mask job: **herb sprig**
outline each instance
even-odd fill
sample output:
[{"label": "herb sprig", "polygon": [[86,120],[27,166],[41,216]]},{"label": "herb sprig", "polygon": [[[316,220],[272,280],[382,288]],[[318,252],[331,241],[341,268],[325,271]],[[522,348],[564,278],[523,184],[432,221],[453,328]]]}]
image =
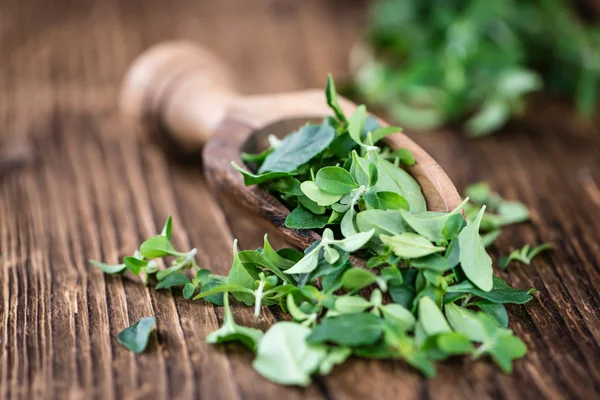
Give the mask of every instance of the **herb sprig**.
[{"label": "herb sprig", "polygon": [[[350,356],[404,360],[427,376],[435,375],[435,363],[457,355],[469,355],[474,359],[488,354],[504,372],[511,372],[513,360],[523,357],[526,351],[525,344],[508,329],[508,317],[504,303],[523,304],[532,299],[533,289],[521,290],[513,288],[493,274],[492,261],[485,249],[486,241],[479,231],[498,232],[503,225],[528,218],[527,210],[519,203],[507,202],[481,184],[469,188],[470,203],[468,198],[454,210],[445,213],[428,211],[419,185],[403,167],[415,162],[406,150],[392,150],[378,145],[378,140],[400,128],[382,128],[360,107],[348,118],[339,108],[333,80],[329,77],[325,95],[334,114],[319,125],[307,125],[281,140],[271,139],[269,149],[260,154],[243,156],[253,173],[235,165],[249,185],[259,183],[292,209],[285,223],[289,228],[318,230],[323,236],[302,252],[289,248],[274,250],[265,234],[263,247],[255,250],[238,251],[237,240],[233,245],[233,264],[227,276],[213,275],[209,270],[199,268],[194,260],[196,249],[179,253],[171,243],[171,220],[169,216],[161,234],[145,241],[135,253],[121,264],[108,265],[93,261],[94,265],[111,274],[134,273],[145,283],[156,280],[156,289],[181,288],[184,298],[203,299],[225,307],[224,325],[206,338],[209,343],[240,342],[256,354],[253,366],[264,377],[280,384],[309,385],[313,374],[326,374]],[[290,316],[291,321],[277,322],[264,333],[257,329],[238,325],[229,306],[229,295],[252,309],[258,318],[265,306],[276,307]],[[366,267],[354,266],[349,255],[364,259]],[[167,268],[160,268],[159,258],[174,258]],[[486,206],[496,214],[485,214]]]}]

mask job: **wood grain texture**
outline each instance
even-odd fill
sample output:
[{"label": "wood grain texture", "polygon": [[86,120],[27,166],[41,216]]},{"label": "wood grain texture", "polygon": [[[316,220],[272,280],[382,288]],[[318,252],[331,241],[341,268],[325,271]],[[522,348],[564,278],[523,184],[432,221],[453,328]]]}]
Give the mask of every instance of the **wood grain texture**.
[{"label": "wood grain texture", "polygon": [[[538,288],[535,300],[523,307],[510,307],[511,326],[530,348],[527,358],[516,363],[514,375],[505,376],[489,362],[457,359],[441,365],[438,377],[428,381],[402,363],[353,360],[307,389],[281,388],[262,379],[250,368],[251,355],[241,347],[209,347],[203,338],[222,321],[221,309],[141,286],[133,280],[104,276],[85,262],[89,257],[115,262],[157,231],[168,214],[174,215],[176,246],[199,248],[198,263],[224,273],[230,265],[232,237],[239,237],[241,248],[259,245],[264,231],[249,216],[222,200],[214,200],[206,187],[199,166],[165,158],[162,151],[131,136],[117,116],[118,86],[129,63],[147,46],[166,39],[182,38],[208,43],[232,65],[242,93],[266,93],[322,86],[329,71],[341,80],[347,72],[347,52],[363,26],[362,2],[306,0],[209,1],[108,0],[97,2],[79,0],[31,1],[8,0],[0,4],[0,135],[1,143],[28,143],[34,153],[20,168],[1,172],[0,191],[0,399],[54,398],[63,399],[162,398],[245,399],[298,398],[503,399],[507,398],[592,399],[600,395],[600,191],[600,123],[578,123],[564,104],[542,98],[526,119],[512,124],[498,135],[480,140],[466,140],[455,132],[442,131],[411,136],[440,163],[460,189],[483,178],[507,198],[524,200],[534,211],[532,223],[507,229],[492,252],[495,258],[523,245],[553,240],[557,249],[536,259],[531,266],[512,266],[501,274],[514,286]],[[136,319],[155,314],[159,328],[146,353],[135,357],[116,342],[117,333]],[[280,315],[269,312],[255,323],[250,310],[234,307],[235,317],[264,329]]]}]

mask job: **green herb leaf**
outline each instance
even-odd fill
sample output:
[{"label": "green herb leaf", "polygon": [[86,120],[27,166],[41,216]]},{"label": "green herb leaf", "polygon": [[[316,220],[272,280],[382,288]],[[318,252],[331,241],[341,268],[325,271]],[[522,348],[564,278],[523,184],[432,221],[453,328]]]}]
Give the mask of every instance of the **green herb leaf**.
[{"label": "green herb leaf", "polygon": [[373,229],[368,231],[354,234],[354,235],[346,237],[345,239],[339,240],[334,240],[328,241],[331,243],[345,251],[350,252],[354,252],[360,249],[367,244],[374,234],[375,230]]},{"label": "green herb leaf", "polygon": [[378,201],[379,209],[384,210],[404,210],[408,211],[410,209],[410,205],[406,199],[400,195],[394,192],[381,191],[376,194]]},{"label": "green herb leaf", "polygon": [[458,332],[450,332],[439,335],[436,340],[437,344],[442,351],[447,354],[452,355],[470,354],[475,350],[471,342],[467,336]]},{"label": "green herb leaf", "polygon": [[292,172],[315,157],[328,147],[335,136],[335,132],[333,128],[326,123],[321,125],[306,125],[296,132],[286,136],[275,150],[266,157],[264,162],[259,169],[257,173],[262,174],[266,172]]},{"label": "green herb leaf", "polygon": [[383,332],[383,320],[375,315],[368,313],[359,313],[357,314],[346,314],[336,317],[324,319],[313,331],[307,339],[308,343],[324,343],[329,342],[344,346],[361,346],[374,344],[381,336]]},{"label": "green herb leaf", "polygon": [[151,259],[164,257],[169,255],[178,256],[185,256],[185,254],[180,253],[175,250],[172,245],[170,241],[166,237],[161,235],[157,235],[149,239],[142,243],[140,247],[140,252],[142,256]]},{"label": "green herb leaf", "polygon": [[337,119],[344,123],[347,122],[346,118],[338,102],[336,89],[335,84],[333,78],[331,74],[329,74],[325,90],[326,97],[327,103],[334,113]]},{"label": "green herb leaf", "polygon": [[481,290],[488,292],[492,289],[493,283],[493,277],[492,260],[486,251],[481,237],[479,231],[481,220],[485,211],[485,206],[483,206],[475,220],[464,227],[458,236],[460,251],[459,259],[463,271],[469,280]]},{"label": "green herb leaf", "polygon": [[172,235],[172,217],[170,216],[168,216],[164,226],[160,234],[170,240]]},{"label": "green herb leaf", "polygon": [[366,107],[363,105],[359,105],[356,109],[352,116],[350,118],[348,122],[348,131],[350,136],[357,144],[362,145],[362,136],[365,123],[367,115],[366,114]]},{"label": "green herb leaf", "polygon": [[276,266],[281,270],[286,270],[293,266],[295,262],[284,257],[274,250],[268,240],[267,234],[265,234],[264,239],[263,250],[264,254],[271,263]]},{"label": "green herb leaf", "polygon": [[254,369],[266,378],[278,384],[308,386],[311,382],[311,374],[316,371],[321,363],[327,357],[327,352],[324,346],[307,343],[307,338],[310,333],[310,329],[292,322],[277,322],[266,332],[257,347],[257,355],[253,362]]},{"label": "green herb leaf", "polygon": [[371,153],[371,157],[370,161],[374,162],[378,170],[378,181],[376,186],[383,191],[389,191],[397,193],[404,197],[410,205],[410,211],[414,213],[423,212],[427,210],[425,201],[419,184],[412,176],[402,169],[398,167],[376,154]]},{"label": "green herb leaf", "polygon": [[376,282],[378,278],[378,276],[369,271],[361,268],[353,268],[348,270],[343,274],[342,279],[342,284],[345,290],[356,291],[368,286]]},{"label": "green herb leaf", "polygon": [[321,190],[334,195],[343,195],[349,192],[353,189],[360,187],[349,172],[340,167],[331,166],[333,167],[325,167],[317,171],[315,183]]},{"label": "green herb leaf", "polygon": [[129,327],[120,332],[117,337],[118,343],[122,345],[131,351],[137,354],[141,353],[146,349],[149,339],[149,337],[155,326],[156,322],[155,317],[147,317],[141,319]]},{"label": "green herb leaf", "polygon": [[413,314],[406,308],[399,304],[388,304],[381,307],[380,309],[385,320],[393,323],[396,328],[402,331],[408,331],[414,328],[416,320]]},{"label": "green herb leaf", "polygon": [[431,298],[425,296],[420,299],[418,308],[419,316],[419,322],[427,335],[436,335],[442,333],[451,332],[451,329],[442,312]]},{"label": "green herb leaf", "polygon": [[530,249],[530,245],[525,245],[522,249],[513,251],[510,255],[502,257],[499,262],[499,267],[504,270],[512,260],[515,260],[523,263],[529,265],[534,257],[540,253],[553,247],[552,243],[545,243],[541,245]]},{"label": "green herb leaf", "polygon": [[372,136],[373,144],[377,143],[379,141],[385,137],[393,134],[400,133],[404,130],[403,129],[399,127],[393,126],[388,126],[390,127],[385,127],[379,128],[372,132]]},{"label": "green herb leaf", "polygon": [[126,267],[125,263],[121,264],[111,265],[112,264],[107,264],[94,260],[89,259],[88,262],[94,266],[101,269],[104,273],[109,274],[119,274],[125,271]]},{"label": "green herb leaf", "polygon": [[301,187],[302,192],[311,200],[315,202],[318,206],[329,206],[333,204],[338,202],[342,197],[342,195],[331,194],[320,189],[315,182],[311,181],[302,182]]},{"label": "green herb leaf", "polygon": [[374,236],[377,237],[382,234],[391,235],[399,234],[405,231],[405,225],[402,217],[397,210],[366,210],[358,213],[356,216],[356,223],[360,232],[365,232],[374,229],[375,231]]},{"label": "green herb leaf", "polygon": [[181,273],[175,273],[168,276],[163,280],[159,282],[156,286],[157,290],[163,289],[167,289],[176,286],[183,286],[191,282],[190,281],[189,278],[185,275]]},{"label": "green herb leaf", "polygon": [[478,307],[483,312],[495,320],[498,325],[503,328],[508,328],[509,318],[506,309],[504,305],[500,303],[493,303],[486,300],[481,300],[471,304]]},{"label": "green herb leaf", "polygon": [[[405,222],[416,232],[430,240],[432,242],[439,242],[444,240],[445,238],[442,232],[443,228],[451,217],[458,214],[468,201],[467,197],[459,206],[449,213],[445,212],[436,212],[428,211],[416,214],[412,214],[403,210],[399,210]],[[459,216],[461,222],[463,218]]]},{"label": "green herb leaf", "polygon": [[329,216],[323,215],[316,215],[312,213],[305,208],[301,205],[297,205],[299,206],[291,212],[286,218],[285,222],[285,226],[292,229],[317,229],[324,228],[328,223]]},{"label": "green herb leaf", "polygon": [[297,263],[289,269],[284,272],[287,274],[304,274],[312,272],[316,268],[318,264],[319,258],[319,252],[322,247],[318,246],[312,251],[307,254]]},{"label": "green herb leaf", "polygon": [[256,351],[257,346],[263,336],[263,332],[258,329],[241,326],[235,323],[229,304],[228,294],[224,293],[223,299],[225,310],[223,325],[217,330],[210,333],[206,338],[206,343],[213,344],[229,342],[240,342],[252,351]]},{"label": "green herb leaf", "polygon": [[498,209],[498,213],[501,219],[501,223],[504,225],[510,224],[514,224],[528,221],[530,217],[529,211],[526,206],[519,202],[513,201],[504,201],[499,205]]},{"label": "green herb leaf", "polygon": [[[237,240],[235,240],[233,246],[233,264],[229,272],[227,280],[229,285],[237,285],[252,290],[255,288],[255,283],[258,278],[256,271],[249,267],[245,267],[240,260],[237,248]],[[253,305],[255,300],[254,295],[243,291],[232,291],[233,296],[238,300],[248,305]],[[201,293],[195,298],[205,297],[207,293]]]},{"label": "green herb leaf", "polygon": [[325,358],[321,362],[319,369],[319,375],[325,375],[329,374],[335,365],[342,364],[352,353],[352,349],[347,347],[335,347],[330,349]]},{"label": "green herb leaf", "polygon": [[337,297],[335,301],[335,310],[341,314],[348,314],[361,313],[366,310],[372,307],[372,304],[367,300],[362,297],[358,296],[345,295]]},{"label": "green herb leaf", "polygon": [[243,175],[244,183],[246,186],[257,185],[263,184],[272,180],[285,177],[289,177],[292,175],[288,172],[268,172],[260,174],[254,174],[249,172],[245,170],[241,167],[237,165],[233,160],[230,164]]},{"label": "green herb leaf", "polygon": [[192,297],[196,290],[196,285],[194,285],[194,284],[190,282],[185,284],[183,289],[182,294],[185,299],[189,299]]},{"label": "green herb leaf", "polygon": [[408,166],[413,166],[416,162],[414,157],[410,151],[411,150],[405,149],[407,148],[404,148],[393,151],[390,155],[390,157],[395,158],[397,158],[401,164]]},{"label": "green herb leaf", "polygon": [[447,288],[447,293],[470,293],[475,296],[480,297],[493,303],[503,303],[524,304],[532,299],[531,293],[535,293],[535,289],[519,290],[508,285],[500,278],[496,276],[493,276],[493,284],[492,289],[488,292],[483,291],[473,285],[471,282],[465,281]]},{"label": "green herb leaf", "polygon": [[[251,304],[246,305],[253,305],[255,297],[254,294],[254,290],[250,289],[239,284],[231,283],[221,283],[216,286],[206,291],[202,291],[192,299],[196,300],[204,298],[208,298],[210,296],[227,292],[234,294],[234,293],[243,298],[247,299]],[[243,300],[239,300],[243,302]]]},{"label": "green herb leaf", "polygon": [[443,252],[446,247],[437,246],[433,245],[429,240],[422,236],[414,233],[404,232],[394,236],[380,235],[380,239],[384,244],[389,246],[394,254],[399,257],[407,259],[418,258],[439,252]]},{"label": "green herb leaf", "polygon": [[128,270],[132,272],[133,274],[138,275],[143,267],[145,267],[148,265],[148,261],[142,260],[136,257],[130,256],[128,256],[124,258],[124,262]]}]

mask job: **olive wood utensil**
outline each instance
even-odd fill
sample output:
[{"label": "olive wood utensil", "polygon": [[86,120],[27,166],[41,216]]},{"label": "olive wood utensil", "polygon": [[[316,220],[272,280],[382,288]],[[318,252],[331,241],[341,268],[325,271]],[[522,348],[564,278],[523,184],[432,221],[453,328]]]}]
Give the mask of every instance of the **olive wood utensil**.
[{"label": "olive wood utensil", "polygon": [[[283,223],[290,211],[271,195],[257,186],[244,186],[242,175],[231,166],[231,160],[242,166],[240,152],[257,153],[267,148],[267,135],[272,134],[282,137],[304,125],[307,121],[320,122],[324,116],[331,115],[322,89],[312,89],[292,92],[245,96],[236,93],[228,67],[208,50],[189,42],[168,42],[154,46],[138,57],[128,71],[123,84],[120,103],[122,111],[145,132],[169,148],[186,152],[197,151],[204,146],[202,155],[205,175],[212,190],[225,194],[245,209],[258,214],[279,229],[290,243],[305,248],[321,236],[312,231],[288,229]],[[417,162],[407,170],[420,183],[429,211],[448,211],[460,204],[461,198],[448,176],[432,157],[402,132],[384,138],[384,143],[393,149],[408,148]],[[339,103],[346,114],[351,115],[357,105],[339,96]],[[382,126],[389,126],[385,121],[378,120]]]}]

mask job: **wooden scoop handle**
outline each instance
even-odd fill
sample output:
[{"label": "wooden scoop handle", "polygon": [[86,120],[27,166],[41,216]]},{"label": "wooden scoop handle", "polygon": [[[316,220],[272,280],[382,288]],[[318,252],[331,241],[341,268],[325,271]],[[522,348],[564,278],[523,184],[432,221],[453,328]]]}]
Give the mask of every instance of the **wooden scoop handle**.
[{"label": "wooden scoop handle", "polygon": [[199,150],[210,137],[225,116],[228,108],[238,97],[233,87],[232,75],[226,65],[211,52],[192,42],[178,41],[158,44],[141,54],[129,69],[123,82],[120,101],[120,107],[123,113],[145,132],[156,136],[163,142],[167,141],[188,153]]}]

